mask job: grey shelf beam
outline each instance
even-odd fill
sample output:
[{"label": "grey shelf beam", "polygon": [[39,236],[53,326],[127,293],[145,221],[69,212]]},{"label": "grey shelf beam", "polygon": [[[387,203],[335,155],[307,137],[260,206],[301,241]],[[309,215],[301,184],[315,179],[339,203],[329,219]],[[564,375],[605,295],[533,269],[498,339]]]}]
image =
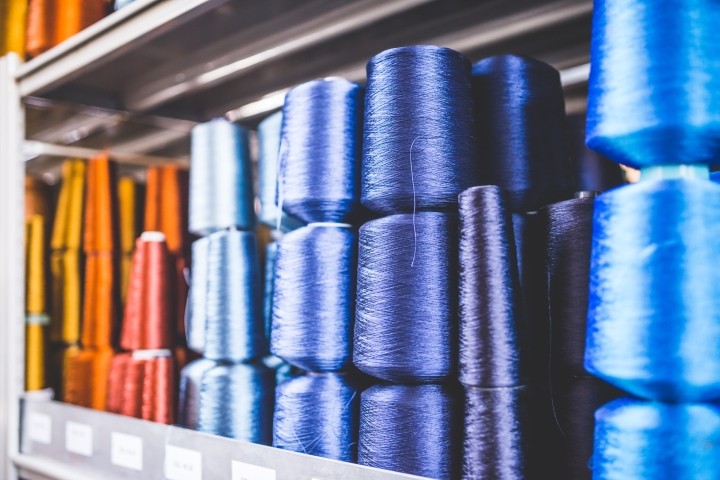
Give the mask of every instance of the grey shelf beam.
[{"label": "grey shelf beam", "polygon": [[181,480],[210,480],[214,479],[247,480],[422,480],[420,477],[366,467],[200,433],[190,430],[82,408],[51,401],[27,398],[23,402],[21,432],[21,452],[12,459],[19,470],[52,480],[116,479]]}]

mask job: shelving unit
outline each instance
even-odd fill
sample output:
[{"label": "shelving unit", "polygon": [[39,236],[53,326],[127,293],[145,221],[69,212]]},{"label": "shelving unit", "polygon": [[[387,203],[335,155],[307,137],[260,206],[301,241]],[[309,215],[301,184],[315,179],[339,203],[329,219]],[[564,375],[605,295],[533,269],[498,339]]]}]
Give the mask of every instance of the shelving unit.
[{"label": "shelving unit", "polygon": [[[588,69],[592,0],[328,0],[247,2],[240,0],[137,0],[60,45],[24,64],[12,54],[0,59],[0,161],[4,162],[0,183],[0,224],[5,225],[0,247],[0,269],[4,273],[0,294],[0,336],[5,342],[0,367],[0,428],[8,434],[0,437],[0,459],[3,478],[53,479],[112,478],[161,478],[166,445],[201,451],[204,472],[228,478],[233,459],[276,470],[277,480],[346,478],[383,479],[415,478],[272,449],[36,399],[25,399],[21,410],[23,367],[23,175],[26,169],[36,174],[52,174],[62,156],[89,156],[105,148],[119,162],[134,165],[172,162],[188,165],[189,133],[194,124],[221,115],[252,126],[264,115],[280,107],[285,93],[292,85],[321,76],[339,75],[355,81],[364,81],[366,62],[373,54],[394,46],[423,43],[437,44],[460,50],[472,60],[499,53],[521,53],[544,60],[561,70],[569,112],[583,112]],[[134,433],[144,439],[147,468],[142,475],[112,467],[110,431]],[[93,430],[93,458],[66,452],[63,435],[67,421],[89,425]],[[32,439],[32,415],[48,415],[53,426],[50,446]]]}]

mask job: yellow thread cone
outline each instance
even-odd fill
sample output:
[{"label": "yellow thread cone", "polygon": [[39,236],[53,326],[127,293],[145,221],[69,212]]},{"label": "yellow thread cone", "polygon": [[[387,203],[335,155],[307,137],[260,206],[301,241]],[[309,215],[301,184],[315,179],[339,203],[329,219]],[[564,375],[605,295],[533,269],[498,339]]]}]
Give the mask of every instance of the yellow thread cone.
[{"label": "yellow thread cone", "polygon": [[27,11],[27,0],[0,0],[0,56],[3,56],[9,52],[16,52],[19,56],[24,57],[25,53],[25,34]]}]

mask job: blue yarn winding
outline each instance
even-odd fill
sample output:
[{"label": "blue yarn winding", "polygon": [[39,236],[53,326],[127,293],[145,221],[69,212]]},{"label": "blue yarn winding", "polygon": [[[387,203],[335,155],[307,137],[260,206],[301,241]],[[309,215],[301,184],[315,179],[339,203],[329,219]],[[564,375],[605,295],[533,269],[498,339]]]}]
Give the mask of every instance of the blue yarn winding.
[{"label": "blue yarn winding", "polygon": [[358,454],[358,463],[364,465],[442,480],[452,480],[458,472],[460,447],[458,425],[461,409],[455,394],[450,387],[438,385],[376,385],[362,392],[360,403],[360,424]]},{"label": "blue yarn winding", "polygon": [[460,237],[459,242],[459,380],[464,386],[487,387],[516,387],[528,383],[524,366],[525,346],[521,298],[512,222],[507,194],[497,186],[482,186],[468,189],[459,196]]},{"label": "blue yarn winding", "polygon": [[202,236],[222,229],[235,227],[250,230],[254,228],[255,220],[252,179],[252,169],[249,151],[247,130],[226,120],[219,118],[193,127],[191,155],[189,227],[190,232]]},{"label": "blue yarn winding", "polygon": [[198,353],[202,353],[205,347],[206,317],[207,292],[208,276],[208,251],[210,243],[210,237],[203,237],[192,242],[191,273],[191,277],[190,286],[185,314],[186,336],[187,344],[188,348]]},{"label": "blue yarn winding", "polygon": [[509,55],[501,55],[484,59],[474,64],[472,70],[472,80],[476,122],[475,131],[481,175],[479,185],[497,185],[508,191],[510,198],[510,207],[513,212],[533,211],[549,203],[570,198],[575,188],[575,171],[567,150],[564,99],[559,72],[549,65],[535,59]]},{"label": "blue yarn winding", "polygon": [[218,362],[201,358],[187,364],[180,372],[177,419],[180,425],[187,428],[194,429],[198,429],[198,416],[200,407],[199,403],[200,399],[200,390],[203,374],[209,370],[218,365]]},{"label": "blue yarn winding", "polygon": [[644,398],[667,401],[714,401],[720,398],[720,271],[720,221],[720,185],[704,180],[658,180],[644,182],[613,190],[598,197],[595,203],[585,364],[587,370],[624,390]]},{"label": "blue yarn winding", "polygon": [[636,167],[661,164],[716,163],[720,152],[720,72],[720,3],[714,0],[595,0],[591,47],[592,66],[590,76],[586,138],[588,146],[615,161]]},{"label": "blue yarn winding", "polygon": [[277,242],[272,242],[266,245],[265,257],[264,285],[263,292],[263,312],[264,326],[266,338],[270,339],[272,322],[275,270],[277,251]]},{"label": "blue yarn winding", "polygon": [[275,268],[271,346],[272,353],[290,363],[309,371],[322,372],[340,371],[351,365],[355,298],[355,278],[357,251],[356,233],[349,228],[330,223],[310,225],[287,234],[278,242]]},{"label": "blue yarn winding", "polygon": [[274,417],[274,429],[273,446],[292,451],[348,462],[356,462],[360,395],[355,386],[344,375],[330,374],[309,374],[287,381],[276,388],[276,403]]},{"label": "blue yarn winding", "polygon": [[288,92],[283,109],[282,136],[279,157],[280,161],[277,200],[282,209],[292,216],[306,222],[346,222],[359,205],[359,180],[363,102],[363,87],[341,78],[333,77],[308,82],[295,87]]},{"label": "blue yarn winding", "polygon": [[232,230],[214,233],[209,237],[207,273],[208,277],[206,299],[206,322],[204,355],[207,359],[233,361],[244,361],[264,355],[267,351],[267,343],[264,332],[257,245],[254,233]]},{"label": "blue yarn winding", "polygon": [[270,445],[272,441],[272,422],[275,390],[275,371],[261,364],[223,364],[201,359],[188,364],[181,374],[181,406],[184,402],[184,413],[181,419],[185,425],[198,431],[255,443]]},{"label": "blue yarn winding", "polygon": [[449,209],[456,205],[458,193],[478,183],[478,163],[475,158],[469,61],[460,53],[446,48],[431,46],[414,46],[387,50],[373,57],[367,64],[367,85],[362,170],[362,203],[372,211],[384,214],[425,210]]},{"label": "blue yarn winding", "polygon": [[281,211],[277,204],[277,194],[279,155],[281,139],[282,112],[280,111],[269,116],[258,124],[258,140],[259,146],[258,175],[260,210],[258,217],[259,221],[272,228],[278,228],[282,231],[290,231],[303,225],[301,222]]},{"label": "blue yarn winding", "polygon": [[626,399],[620,399],[602,407],[596,412],[595,445],[593,461],[593,480],[715,480],[720,477],[720,407],[712,404],[666,404]]},{"label": "blue yarn winding", "polygon": [[354,363],[363,372],[384,380],[402,383],[420,383],[444,381],[456,373],[457,313],[457,215],[435,212],[420,212],[416,214],[397,214],[371,221],[361,226],[359,234],[358,274],[354,352]]}]

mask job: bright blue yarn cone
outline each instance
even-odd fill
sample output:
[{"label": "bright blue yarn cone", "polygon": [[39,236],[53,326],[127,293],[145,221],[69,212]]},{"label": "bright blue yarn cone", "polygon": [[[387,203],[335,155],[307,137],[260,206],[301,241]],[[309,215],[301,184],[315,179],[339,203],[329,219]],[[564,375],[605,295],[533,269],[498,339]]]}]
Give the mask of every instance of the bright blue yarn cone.
[{"label": "bright blue yarn cone", "polygon": [[720,406],[709,404],[666,404],[628,399],[618,399],[602,407],[596,412],[595,443],[594,455],[592,460],[594,480],[716,480],[720,477]]},{"label": "bright blue yarn cone", "polygon": [[596,0],[594,11],[586,140],[589,147],[617,162],[637,167],[661,164],[716,163],[720,153],[720,21],[720,2],[713,0]]},{"label": "bright blue yarn cone", "polygon": [[676,180],[649,181],[613,190],[598,197],[595,204],[585,365],[588,371],[635,395],[649,399],[667,401],[713,401],[720,398],[720,261],[720,185],[704,180]]}]

